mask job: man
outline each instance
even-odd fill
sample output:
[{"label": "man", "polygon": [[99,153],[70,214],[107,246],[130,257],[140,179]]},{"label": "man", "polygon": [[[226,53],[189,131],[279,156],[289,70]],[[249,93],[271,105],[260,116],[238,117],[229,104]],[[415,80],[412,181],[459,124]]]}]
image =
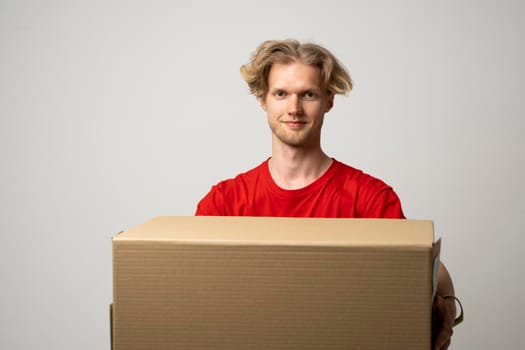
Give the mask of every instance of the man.
[{"label": "man", "polygon": [[[353,88],[349,73],[327,49],[312,43],[300,43],[294,40],[268,41],[261,44],[253,55],[249,63],[241,67],[241,73],[267,115],[269,125],[272,131],[272,156],[255,168],[230,179],[219,183],[198,203],[196,215],[318,217],[365,218],[404,218],[400,201],[393,189],[382,181],[340,162],[324,153],[321,147],[321,131],[325,113],[329,112],[333,106],[335,94],[347,94]],[[440,268],[437,296],[434,302],[434,317],[437,326],[433,338],[433,349],[447,349],[450,343],[455,315],[455,301],[447,296],[454,296],[453,283],[443,264]]]}]

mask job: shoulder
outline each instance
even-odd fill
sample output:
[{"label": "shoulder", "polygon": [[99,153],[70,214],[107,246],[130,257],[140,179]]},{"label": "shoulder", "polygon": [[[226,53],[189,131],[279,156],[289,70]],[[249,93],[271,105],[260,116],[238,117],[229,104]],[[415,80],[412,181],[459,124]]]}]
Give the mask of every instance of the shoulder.
[{"label": "shoulder", "polygon": [[239,174],[233,178],[223,180],[212,186],[210,191],[206,195],[197,205],[196,215],[232,215],[231,213],[235,211],[232,206],[242,202],[242,198],[247,198],[252,191],[256,188],[258,183],[265,173],[265,167],[267,167],[267,160],[254,168]]},{"label": "shoulder", "polygon": [[362,170],[351,166],[334,159],[334,171],[337,175],[338,179],[353,188],[363,190],[371,190],[377,188],[389,187],[386,183],[381,180],[380,179],[366,173]]},{"label": "shoulder", "polygon": [[355,208],[357,217],[396,218],[404,218],[400,200],[393,188],[382,180],[363,171],[338,161],[334,160],[336,163],[337,178],[343,191],[343,195],[351,199]]},{"label": "shoulder", "polygon": [[264,174],[264,170],[267,165],[267,160],[257,166],[247,171],[243,172],[232,178],[226,179],[219,182],[211,188],[225,192],[237,191],[248,188],[254,185]]}]

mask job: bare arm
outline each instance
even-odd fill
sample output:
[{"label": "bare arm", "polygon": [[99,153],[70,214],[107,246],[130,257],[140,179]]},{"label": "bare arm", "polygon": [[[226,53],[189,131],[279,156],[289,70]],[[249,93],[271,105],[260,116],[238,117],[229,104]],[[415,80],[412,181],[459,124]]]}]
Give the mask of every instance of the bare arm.
[{"label": "bare arm", "polygon": [[436,294],[433,303],[433,329],[432,350],[446,350],[450,345],[453,332],[452,327],[453,327],[456,315],[456,310],[455,299],[446,297],[455,296],[454,291],[454,286],[450,274],[442,262],[441,261],[438,273],[438,284]]}]

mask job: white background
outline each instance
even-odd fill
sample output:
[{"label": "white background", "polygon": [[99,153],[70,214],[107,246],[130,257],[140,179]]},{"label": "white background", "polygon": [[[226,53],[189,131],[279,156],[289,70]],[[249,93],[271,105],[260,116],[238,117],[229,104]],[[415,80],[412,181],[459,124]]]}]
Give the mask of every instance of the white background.
[{"label": "white background", "polygon": [[356,88],[348,97],[336,97],[335,107],[326,117],[322,144],[329,155],[381,178],[397,190],[408,218],[434,220],[437,235],[443,238],[442,257],[454,277],[457,293],[466,308],[466,322],[456,329],[452,349],[525,349],[522,324],[524,308],[523,248],[525,241],[525,174],[524,61],[525,8],[522,1],[204,1],[0,1],[0,349],[109,349],[108,305],[112,302],[111,236],[157,215],[193,215],[197,201],[218,181],[255,166],[270,155],[270,134],[264,114],[240,77],[239,68],[262,40],[292,37],[325,45],[349,68]]}]

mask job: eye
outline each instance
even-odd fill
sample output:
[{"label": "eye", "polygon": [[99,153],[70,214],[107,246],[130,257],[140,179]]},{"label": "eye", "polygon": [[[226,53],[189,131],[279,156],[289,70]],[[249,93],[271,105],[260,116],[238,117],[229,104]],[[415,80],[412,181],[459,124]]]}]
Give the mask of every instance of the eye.
[{"label": "eye", "polygon": [[306,91],[303,95],[305,99],[310,100],[312,100],[316,98],[316,94],[310,91]]},{"label": "eye", "polygon": [[277,90],[272,94],[277,98],[283,98],[287,95],[286,94],[284,91],[280,90]]}]

